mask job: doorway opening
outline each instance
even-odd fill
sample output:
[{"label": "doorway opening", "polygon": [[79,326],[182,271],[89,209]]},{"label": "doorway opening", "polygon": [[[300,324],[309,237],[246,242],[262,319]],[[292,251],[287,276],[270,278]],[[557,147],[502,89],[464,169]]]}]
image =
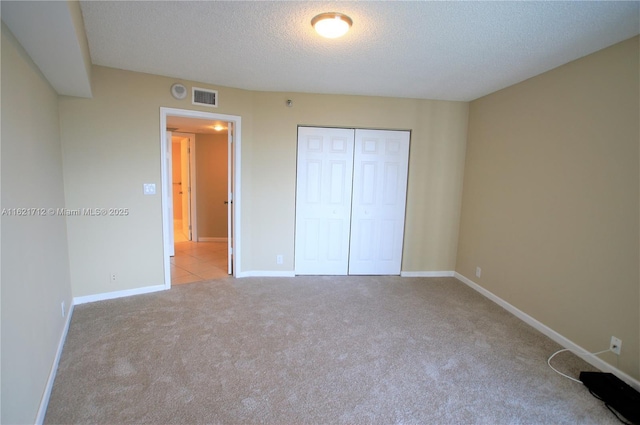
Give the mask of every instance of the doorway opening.
[{"label": "doorway opening", "polygon": [[[174,254],[171,259],[171,279],[172,285],[198,282],[208,280],[224,278],[231,274],[228,247],[228,225],[229,221],[228,200],[228,187],[229,123],[220,121],[214,121],[168,116],[167,124],[172,142],[172,177]],[[183,133],[190,130],[196,133]]]},{"label": "doorway opening", "polygon": [[240,163],[241,117],[228,115],[161,107],[161,144],[163,243],[165,285],[168,289],[173,284],[200,281],[231,275],[236,276],[240,266]]}]

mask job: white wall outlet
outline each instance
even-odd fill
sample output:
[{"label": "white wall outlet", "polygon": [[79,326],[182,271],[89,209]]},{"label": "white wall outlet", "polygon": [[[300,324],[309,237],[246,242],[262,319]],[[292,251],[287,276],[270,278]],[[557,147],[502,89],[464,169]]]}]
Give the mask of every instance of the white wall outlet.
[{"label": "white wall outlet", "polygon": [[143,191],[144,195],[155,195],[156,193],[156,185],[153,183],[144,183],[143,186]]},{"label": "white wall outlet", "polygon": [[277,255],[276,259],[276,263],[280,265],[283,264],[283,255],[279,255],[281,254]]},{"label": "white wall outlet", "polygon": [[110,281],[114,282],[117,281],[117,276],[115,272],[111,272],[109,276]]},{"label": "white wall outlet", "polygon": [[61,304],[61,309],[62,317],[64,318],[66,313],[65,306],[65,301],[62,301]]},{"label": "white wall outlet", "polygon": [[618,355],[620,355],[622,342],[618,337],[613,336],[611,337],[610,350],[613,352]]},{"label": "white wall outlet", "polygon": [[482,271],[480,267],[476,267],[476,274],[475,272],[476,277],[480,278],[481,277],[481,273]]}]

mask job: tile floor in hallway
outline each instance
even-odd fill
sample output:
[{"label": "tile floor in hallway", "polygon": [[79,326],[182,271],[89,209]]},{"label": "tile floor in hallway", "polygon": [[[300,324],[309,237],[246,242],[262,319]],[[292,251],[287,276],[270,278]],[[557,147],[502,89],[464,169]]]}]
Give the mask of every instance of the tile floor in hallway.
[{"label": "tile floor in hallway", "polygon": [[171,280],[173,285],[197,282],[206,280],[226,278],[229,277],[227,270],[227,242],[194,242],[186,241],[176,241],[175,246],[175,256],[171,258]]}]

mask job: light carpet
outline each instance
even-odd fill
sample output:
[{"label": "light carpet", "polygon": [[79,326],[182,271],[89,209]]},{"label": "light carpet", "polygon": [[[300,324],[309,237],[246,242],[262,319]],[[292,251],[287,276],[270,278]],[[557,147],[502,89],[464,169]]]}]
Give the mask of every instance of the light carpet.
[{"label": "light carpet", "polygon": [[[614,424],[618,421],[586,388],[553,372],[545,363],[550,354],[562,347],[454,278],[347,277],[233,278],[179,286],[168,291],[76,306],[45,418],[45,423],[138,424],[250,424]],[[576,378],[581,370],[595,370],[571,353],[563,353],[554,358],[554,366]]]}]

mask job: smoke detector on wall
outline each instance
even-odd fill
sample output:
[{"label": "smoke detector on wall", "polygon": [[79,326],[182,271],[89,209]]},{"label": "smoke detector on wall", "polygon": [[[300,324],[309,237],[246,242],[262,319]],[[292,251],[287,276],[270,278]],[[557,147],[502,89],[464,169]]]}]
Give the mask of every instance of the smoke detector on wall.
[{"label": "smoke detector on wall", "polygon": [[179,83],[176,83],[171,86],[171,93],[173,97],[179,100],[186,98],[187,94],[187,90],[185,86],[184,85]]}]

